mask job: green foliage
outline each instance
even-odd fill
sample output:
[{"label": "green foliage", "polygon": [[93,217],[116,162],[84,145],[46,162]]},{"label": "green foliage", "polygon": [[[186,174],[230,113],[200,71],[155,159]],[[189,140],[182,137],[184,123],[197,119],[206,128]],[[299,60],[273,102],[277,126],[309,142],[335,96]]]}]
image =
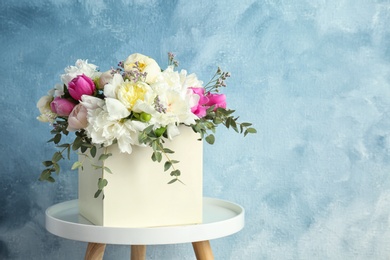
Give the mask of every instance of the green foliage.
[{"label": "green foliage", "polygon": [[[91,139],[87,137],[87,136],[84,130],[80,130],[75,133],[76,137],[72,143],[64,143],[60,144],[63,136],[67,136],[70,132],[66,130],[68,125],[67,121],[64,118],[58,117],[56,121],[53,125],[54,127],[51,133],[54,136],[47,142],[53,142],[59,150],[55,152],[50,160],[43,161],[42,164],[46,167],[41,173],[39,180],[42,181],[55,182],[55,178],[51,175],[54,173],[59,174],[61,170],[59,162],[66,157],[63,155],[66,154],[67,159],[70,159],[70,152],[76,150],[80,149],[81,152],[84,153],[89,149],[91,157],[96,157],[97,150],[96,146],[91,143]],[[76,161],[72,166],[71,170],[75,170],[83,167],[83,161]]]},{"label": "green foliage", "polygon": [[191,125],[193,130],[201,135],[201,139],[205,139],[208,144],[214,144],[215,140],[215,137],[213,133],[215,133],[218,126],[222,124],[227,128],[231,128],[236,132],[242,134],[245,136],[248,134],[253,134],[257,132],[255,128],[249,126],[253,125],[247,122],[239,123],[238,121],[238,117],[233,116],[235,110],[232,110],[221,108],[214,109],[214,107],[210,107],[207,111],[206,116],[197,120],[195,125]]},{"label": "green foliage", "polygon": [[[98,179],[98,185],[97,183],[98,189],[94,195],[94,198],[97,198],[102,192],[105,186],[106,187],[108,183],[109,182],[105,179],[101,178]],[[103,197],[104,199],[104,194]]]},{"label": "green foliage", "polygon": [[180,163],[176,160],[172,160],[168,154],[173,154],[174,151],[164,147],[164,138],[166,137],[166,133],[167,129],[165,127],[161,127],[153,130],[153,124],[144,129],[139,135],[138,140],[141,144],[145,144],[151,147],[153,150],[151,157],[152,161],[161,163],[163,156],[166,160],[164,164],[164,171],[172,170],[170,175],[175,177],[169,183],[169,184],[177,181],[180,175],[180,171],[175,168],[174,164]]}]

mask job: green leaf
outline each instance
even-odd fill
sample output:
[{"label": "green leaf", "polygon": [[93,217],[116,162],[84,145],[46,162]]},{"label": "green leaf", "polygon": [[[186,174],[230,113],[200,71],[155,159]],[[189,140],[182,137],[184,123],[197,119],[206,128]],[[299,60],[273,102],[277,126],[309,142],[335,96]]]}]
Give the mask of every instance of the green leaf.
[{"label": "green leaf", "polygon": [[173,179],[166,184],[171,184],[179,180],[176,178]]},{"label": "green leaf", "polygon": [[54,163],[51,161],[44,161],[42,162],[45,167],[48,167],[52,165]]},{"label": "green leaf", "polygon": [[161,152],[156,151],[154,152],[153,152],[152,156],[152,160],[154,161],[161,162],[162,158],[162,156]]},{"label": "green leaf", "polygon": [[88,148],[87,147],[82,145],[80,148],[80,151],[83,153],[85,153]]},{"label": "green leaf", "polygon": [[[62,131],[55,129],[51,130],[50,133],[54,135],[55,134],[59,133]],[[54,141],[54,137],[48,141],[49,142],[50,142]]]},{"label": "green leaf", "polygon": [[111,172],[110,168],[106,167],[103,167],[104,170],[109,173],[112,174],[112,170]]},{"label": "green leaf", "polygon": [[97,150],[96,146],[92,146],[90,149],[90,153],[93,158],[96,156]]},{"label": "green leaf", "polygon": [[63,148],[67,148],[71,145],[67,143],[59,145],[56,147]]},{"label": "green leaf", "polygon": [[173,176],[177,177],[180,176],[181,173],[180,170],[177,169],[173,171],[169,174],[172,176]]},{"label": "green leaf", "polygon": [[215,140],[215,138],[213,134],[209,134],[211,135],[206,136],[205,141],[206,139],[207,143],[212,144],[214,144]]},{"label": "green leaf", "polygon": [[105,160],[111,156],[113,155],[110,153],[106,153],[108,154],[101,154],[98,160],[100,161],[104,161]]},{"label": "green leaf", "polygon": [[257,131],[257,130],[253,128],[249,128],[245,130],[247,131],[244,132],[244,136],[245,136],[249,133],[253,134],[258,132]]},{"label": "green leaf", "polygon": [[138,137],[138,139],[139,143],[140,143],[142,144],[147,142],[148,137],[146,133],[145,132],[141,132]]},{"label": "green leaf", "polygon": [[40,181],[44,181],[49,179],[50,176],[51,178],[51,171],[50,169],[47,169],[43,170],[39,178]]},{"label": "green leaf", "polygon": [[250,133],[257,133],[257,130],[254,128],[249,128],[246,130]]},{"label": "green leaf", "polygon": [[58,163],[54,163],[53,166],[53,168],[58,176],[59,172],[60,174],[60,165]]},{"label": "green leaf", "polygon": [[237,127],[236,121],[232,118],[231,117],[230,123],[231,127],[237,132],[239,132],[238,128]]},{"label": "green leaf", "polygon": [[56,144],[58,144],[61,140],[62,135],[60,134],[56,134],[53,139],[53,142]]},{"label": "green leaf", "polygon": [[154,151],[158,151],[161,150],[160,147],[158,140],[154,140],[152,143],[152,148]]},{"label": "green leaf", "polygon": [[101,190],[106,186],[107,186],[108,182],[106,179],[99,178],[98,183],[98,189]]},{"label": "green leaf", "polygon": [[101,193],[102,191],[103,190],[99,189],[95,192],[94,197],[95,198],[97,198]]},{"label": "green leaf", "polygon": [[172,165],[173,164],[169,161],[166,161],[164,165],[164,171],[167,171]]},{"label": "green leaf", "polygon": [[55,152],[52,158],[52,162],[54,163],[57,162],[63,158],[61,152]]},{"label": "green leaf", "polygon": [[163,151],[165,153],[172,154],[175,152],[167,148],[164,148]]},{"label": "green leaf", "polygon": [[71,170],[74,170],[79,168],[83,166],[83,163],[79,161],[77,161],[72,165]]},{"label": "green leaf", "polygon": [[54,183],[55,181],[55,179],[53,177],[49,176],[46,180],[49,182]]},{"label": "green leaf", "polygon": [[153,131],[153,129],[154,125],[151,125],[147,127],[142,131],[147,134],[147,135]]},{"label": "green leaf", "polygon": [[78,136],[77,136],[74,141],[72,146],[72,150],[77,150],[81,147],[82,143],[82,138]]},{"label": "green leaf", "polygon": [[221,118],[217,117],[216,116],[213,120],[214,125],[215,124],[219,124],[223,123],[223,120]]},{"label": "green leaf", "polygon": [[229,118],[231,117],[227,118],[225,124],[226,128],[229,128],[231,124],[231,118]]}]

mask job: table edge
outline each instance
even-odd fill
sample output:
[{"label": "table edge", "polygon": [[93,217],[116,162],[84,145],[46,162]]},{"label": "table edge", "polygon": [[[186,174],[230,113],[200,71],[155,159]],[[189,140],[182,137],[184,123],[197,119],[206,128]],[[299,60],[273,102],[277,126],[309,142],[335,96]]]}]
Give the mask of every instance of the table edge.
[{"label": "table edge", "polygon": [[[226,200],[207,197],[204,197],[204,202],[211,201],[217,202],[224,205],[224,207],[236,212],[237,216],[221,221],[194,225],[178,226],[157,227],[149,228],[133,228],[107,227],[70,222],[55,218],[49,214],[50,209],[63,203],[69,203],[77,200],[72,200],[59,203],[47,208],[45,213],[46,219],[46,228],[50,233],[63,238],[79,241],[110,244],[137,245],[168,244],[186,243],[214,239],[231,235],[240,231],[245,226],[245,212],[244,208],[237,204]],[[167,236],[167,232],[171,235]]]}]

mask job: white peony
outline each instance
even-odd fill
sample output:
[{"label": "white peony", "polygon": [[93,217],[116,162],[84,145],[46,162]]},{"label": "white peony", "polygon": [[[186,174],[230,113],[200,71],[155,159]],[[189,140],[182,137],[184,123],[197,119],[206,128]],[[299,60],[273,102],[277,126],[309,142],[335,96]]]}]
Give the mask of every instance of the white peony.
[{"label": "white peony", "polygon": [[137,53],[131,55],[125,60],[124,65],[124,70],[127,71],[133,71],[136,66],[136,62],[138,63],[138,67],[140,72],[142,73],[146,73],[146,83],[153,83],[161,72],[161,70],[159,66],[155,60],[147,56]]},{"label": "white peony", "polygon": [[147,125],[147,124],[140,122],[125,119],[130,113],[124,105],[119,100],[112,98],[106,98],[105,101],[94,97],[84,95],[81,102],[88,112],[88,126],[86,127],[87,135],[91,138],[93,143],[98,144],[102,144],[106,146],[112,145],[116,141],[121,152],[130,154],[132,151],[132,145],[138,145],[138,138],[139,132],[143,130]]},{"label": "white peony", "polygon": [[107,98],[105,99],[106,103],[106,107],[109,117],[110,120],[120,120],[129,116],[130,114],[129,110],[127,108],[123,103],[116,99],[112,98]]},{"label": "white peony", "polygon": [[183,123],[188,125],[195,124],[195,121],[198,117],[191,112],[191,108],[187,99],[187,95],[183,97],[180,92],[172,90],[163,92],[157,93],[158,97],[155,101],[159,104],[154,104],[162,109],[156,110],[152,113],[152,118],[150,123],[155,124],[156,128],[163,126],[168,126],[167,131],[169,139],[171,139],[175,136],[179,134],[178,130],[176,125]]},{"label": "white peony", "polygon": [[191,108],[198,103],[199,96],[193,94],[193,91],[188,88],[193,87],[202,87],[202,82],[198,80],[195,74],[187,75],[187,71],[183,70],[180,73],[174,70],[173,66],[170,66],[159,75],[155,83],[151,85],[158,98],[154,101],[159,103],[154,105],[158,108],[152,115],[152,122],[159,126],[167,126],[167,132],[170,139],[179,134],[179,131],[175,125],[184,124],[188,125],[195,124],[195,120],[199,118],[191,112]]},{"label": "white peony", "polygon": [[88,62],[89,61],[85,60],[78,59],[75,64],[75,66],[68,66],[65,70],[65,74],[62,74],[61,77],[62,82],[66,85],[73,79],[79,75],[83,74],[92,79],[98,78],[101,74],[102,73],[97,71],[97,66],[93,64],[88,63]]},{"label": "white peony", "polygon": [[41,97],[37,103],[37,107],[39,110],[41,114],[41,115],[37,117],[38,120],[42,122],[48,122],[52,123],[54,122],[56,117],[57,117],[57,114],[53,113],[51,109],[50,104],[53,100],[55,98],[51,95],[49,95]]},{"label": "white peony", "polygon": [[115,74],[111,82],[107,84],[104,89],[104,94],[106,97],[116,99],[122,103],[129,111],[133,111],[138,113],[143,112],[150,113],[153,108],[153,103],[155,96],[153,89],[147,84],[141,81],[135,82],[126,80],[125,82],[120,74]]},{"label": "white peony", "polygon": [[176,71],[174,71],[174,67],[173,66],[169,66],[161,73],[160,73],[156,80],[157,83],[161,82],[167,85],[168,87],[180,92],[186,92],[186,91],[189,87],[202,88],[202,86],[203,82],[199,80],[198,79],[195,73],[188,75],[186,70],[181,70],[180,72]]},{"label": "white peony", "polygon": [[172,89],[179,92],[189,105],[191,107],[195,106],[199,100],[199,95],[196,94],[188,88],[203,88],[203,82],[199,80],[195,74],[187,75],[187,70],[182,70],[179,72],[174,70],[174,66],[170,66],[160,74],[157,79],[155,84],[152,85],[156,92],[163,92],[168,89]]}]

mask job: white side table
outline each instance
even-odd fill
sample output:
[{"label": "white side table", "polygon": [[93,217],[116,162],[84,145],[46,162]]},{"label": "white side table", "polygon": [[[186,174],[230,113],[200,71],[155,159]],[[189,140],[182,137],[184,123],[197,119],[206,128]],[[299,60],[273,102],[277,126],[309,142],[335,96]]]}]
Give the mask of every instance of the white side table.
[{"label": "white side table", "polygon": [[98,226],[91,223],[79,214],[77,199],[57,204],[50,207],[46,210],[46,229],[53,234],[68,239],[86,242],[88,243],[85,259],[102,259],[103,257],[106,244],[131,245],[131,260],[145,259],[146,251],[146,245],[188,243],[192,243],[197,260],[207,260],[214,259],[209,240],[231,235],[241,230],[244,226],[244,210],[241,206],[227,201],[211,198],[203,198],[203,223],[195,225],[177,226],[146,228],[128,228],[108,227]]}]

